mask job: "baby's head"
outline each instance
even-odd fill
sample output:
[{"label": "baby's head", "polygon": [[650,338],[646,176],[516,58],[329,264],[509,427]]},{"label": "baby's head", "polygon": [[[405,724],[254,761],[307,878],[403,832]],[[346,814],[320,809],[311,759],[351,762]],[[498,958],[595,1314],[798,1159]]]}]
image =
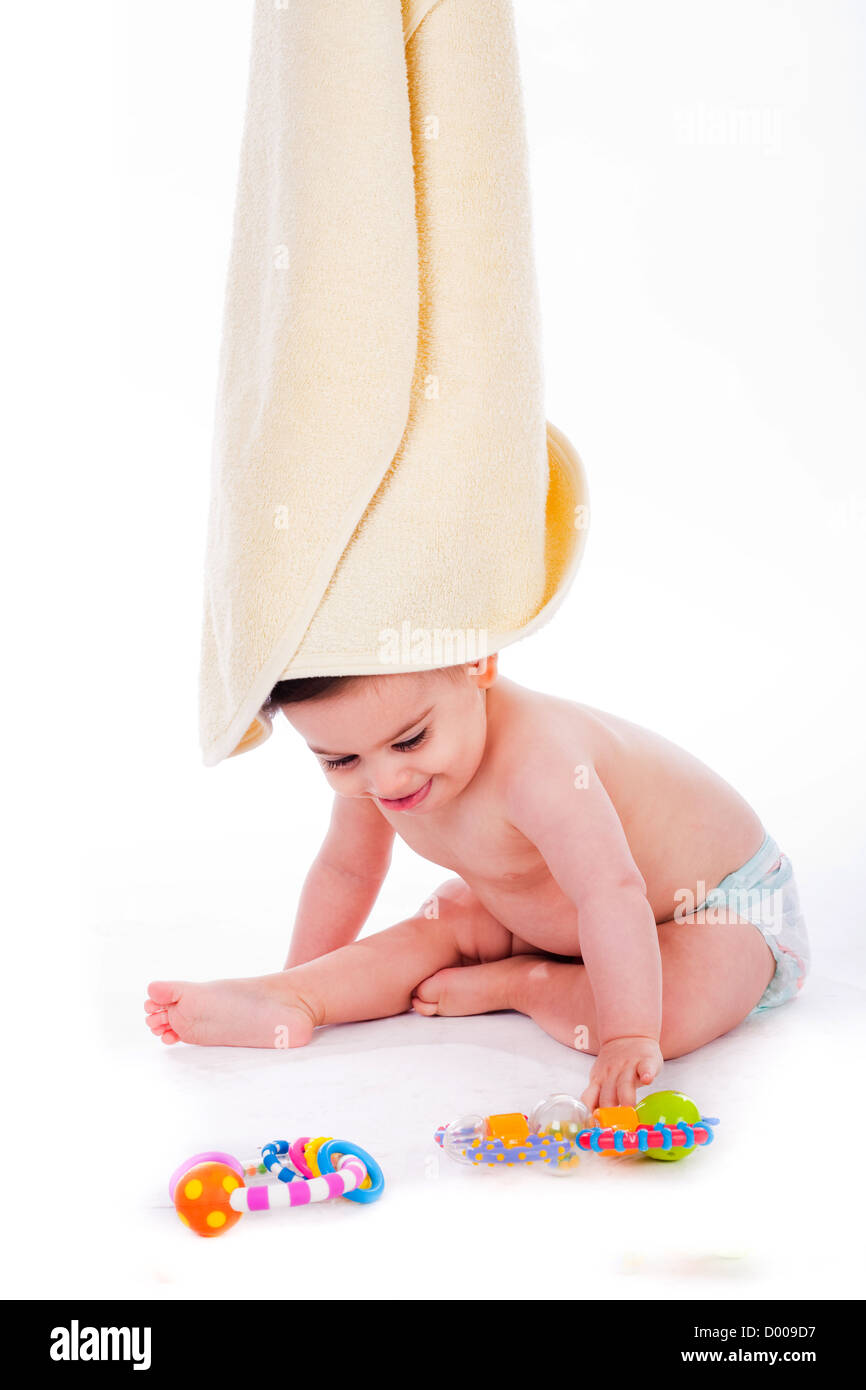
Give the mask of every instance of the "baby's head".
[{"label": "baby's head", "polygon": [[479,661],[422,672],[336,677],[313,677],[282,681],[273,688],[268,704],[271,709],[278,707],[316,755],[334,792],[344,796],[375,799],[385,810],[421,813],[437,809],[461,793],[481,764],[486,740],[486,692],[497,677],[496,654]]}]

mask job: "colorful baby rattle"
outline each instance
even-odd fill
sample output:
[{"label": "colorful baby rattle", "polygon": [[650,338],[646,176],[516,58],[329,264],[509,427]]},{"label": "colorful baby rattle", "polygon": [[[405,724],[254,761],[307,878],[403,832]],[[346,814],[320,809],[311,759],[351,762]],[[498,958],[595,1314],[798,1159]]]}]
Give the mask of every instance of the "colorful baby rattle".
[{"label": "colorful baby rattle", "polygon": [[[309,1204],[340,1197],[360,1203],[376,1202],[384,1190],[384,1177],[378,1163],[364,1150],[346,1140],[302,1137],[294,1141],[275,1140],[262,1147],[258,1158],[243,1160],[217,1150],[193,1155],[176,1168],[169,1182],[169,1195],[182,1222],[201,1237],[221,1235],[238,1221],[243,1212],[266,1211]],[[245,1178],[266,1173],[276,1178],[276,1182],[246,1185]]]},{"label": "colorful baby rattle", "polygon": [[487,1116],[468,1115],[436,1130],[435,1141],[453,1160],[474,1166],[503,1164],[508,1167],[541,1161],[563,1171],[577,1167],[581,1153],[596,1153],[604,1157],[620,1158],[631,1155],[666,1161],[680,1160],[713,1141],[716,1118],[702,1117],[695,1103],[681,1092],[661,1091],[648,1095],[635,1106],[603,1107],[590,1112],[580,1101],[566,1094],[551,1095],[538,1103],[529,1117],[519,1113]]}]

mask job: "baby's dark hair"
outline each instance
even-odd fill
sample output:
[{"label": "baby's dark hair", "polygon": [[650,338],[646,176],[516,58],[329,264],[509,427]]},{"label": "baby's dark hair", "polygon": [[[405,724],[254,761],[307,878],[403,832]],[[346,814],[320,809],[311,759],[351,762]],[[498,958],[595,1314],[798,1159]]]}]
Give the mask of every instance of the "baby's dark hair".
[{"label": "baby's dark hair", "polygon": [[264,710],[272,712],[282,705],[302,702],[323,694],[330,689],[336,689],[347,684],[356,678],[352,676],[315,676],[281,680],[275,684],[265,704]]},{"label": "baby's dark hair", "polygon": [[[278,681],[273,688],[263,708],[265,712],[272,714],[281,706],[311,700],[330,691],[334,692],[354,681],[376,679],[382,678],[382,672],[375,675],[321,676],[302,677]],[[446,673],[454,680],[461,679],[464,669],[463,664],[433,669]]]}]

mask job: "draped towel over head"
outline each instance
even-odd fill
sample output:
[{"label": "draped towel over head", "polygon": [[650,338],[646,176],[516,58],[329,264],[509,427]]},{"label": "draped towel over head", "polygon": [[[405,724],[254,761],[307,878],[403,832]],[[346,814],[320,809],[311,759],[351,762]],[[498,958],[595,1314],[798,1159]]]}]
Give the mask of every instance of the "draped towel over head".
[{"label": "draped towel over head", "polygon": [[577,569],[586,534],[586,483],[578,454],[545,417],[524,117],[512,0],[258,0],[223,324],[206,562],[199,726],[207,766],[264,741],[272,726],[262,707],[277,680],[310,675],[388,673],[448,665],[501,649],[537,628],[555,612]]}]

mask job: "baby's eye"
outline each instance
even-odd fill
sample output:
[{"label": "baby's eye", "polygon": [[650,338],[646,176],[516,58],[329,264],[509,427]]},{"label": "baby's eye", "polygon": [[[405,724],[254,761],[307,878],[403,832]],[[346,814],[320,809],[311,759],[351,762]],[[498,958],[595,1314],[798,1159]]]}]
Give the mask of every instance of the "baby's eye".
[{"label": "baby's eye", "polygon": [[322,759],[322,766],[329,770],[332,770],[347,766],[350,763],[354,761],[356,755],[348,755],[342,758],[333,760],[327,759]]},{"label": "baby's eye", "polygon": [[[418,747],[426,738],[429,732],[429,728],[425,728],[410,739],[396,744],[391,746],[398,751],[406,751]],[[322,766],[327,770],[336,770],[347,766],[356,760],[356,755],[347,755],[338,759],[321,759]]]},{"label": "baby's eye", "polygon": [[405,751],[419,746],[425,739],[429,730],[425,728],[418,734],[406,741],[392,745],[392,747],[400,751]]}]

